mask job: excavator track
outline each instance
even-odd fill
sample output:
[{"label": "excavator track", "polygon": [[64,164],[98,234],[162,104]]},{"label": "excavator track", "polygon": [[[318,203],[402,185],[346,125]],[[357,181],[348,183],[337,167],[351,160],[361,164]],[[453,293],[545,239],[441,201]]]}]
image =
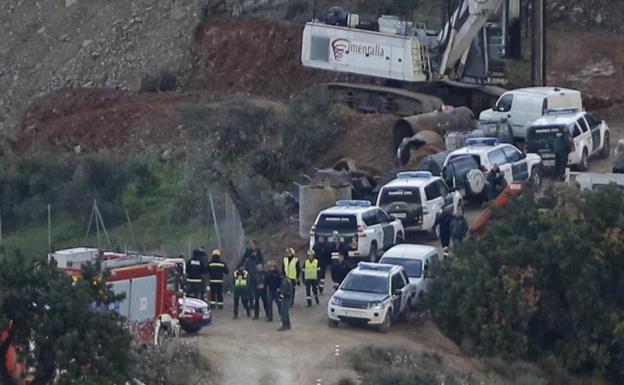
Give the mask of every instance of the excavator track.
[{"label": "excavator track", "polygon": [[420,114],[440,109],[444,102],[438,97],[421,93],[398,88],[382,86],[350,83],[326,83],[327,88],[335,93],[339,101],[351,108],[365,112],[386,113],[390,113],[401,116],[408,116]]}]

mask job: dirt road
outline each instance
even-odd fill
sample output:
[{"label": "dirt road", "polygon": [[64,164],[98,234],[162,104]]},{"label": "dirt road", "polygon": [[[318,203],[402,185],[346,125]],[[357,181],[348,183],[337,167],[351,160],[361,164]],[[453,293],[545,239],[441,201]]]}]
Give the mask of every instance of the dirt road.
[{"label": "dirt road", "polygon": [[237,320],[232,320],[231,295],[225,297],[226,309],[214,311],[214,325],[204,329],[199,339],[200,349],[215,365],[218,369],[222,384],[274,385],[315,384],[317,379],[323,380],[323,384],[333,384],[342,377],[354,375],[343,356],[336,358],[334,354],[335,345],[339,345],[343,352],[355,347],[369,344],[380,345],[402,345],[418,351],[436,351],[450,367],[467,371],[475,368],[477,364],[461,355],[458,348],[438,331],[434,324],[428,323],[421,325],[393,325],[389,333],[382,334],[370,328],[347,326],[332,328],[327,326],[326,308],[329,297],[327,293],[321,298],[321,305],[305,308],[305,295],[303,287],[297,287],[295,307],[291,310],[292,331],[277,332],[280,323],[276,320],[270,324],[263,319],[254,321],[244,316]]}]

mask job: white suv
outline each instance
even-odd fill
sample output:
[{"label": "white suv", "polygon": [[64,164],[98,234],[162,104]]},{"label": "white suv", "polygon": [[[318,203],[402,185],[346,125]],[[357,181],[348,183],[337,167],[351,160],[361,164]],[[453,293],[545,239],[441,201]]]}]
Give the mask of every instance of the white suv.
[{"label": "white suv", "polygon": [[349,250],[349,256],[376,262],[379,255],[379,252],[404,241],[404,229],[400,221],[390,216],[383,209],[371,205],[370,201],[360,200],[342,200],[336,202],[335,206],[320,212],[315,221],[310,231],[310,249],[312,249],[319,236],[323,236],[330,240],[337,233],[344,241]]},{"label": "white suv", "polygon": [[387,251],[379,261],[380,264],[400,265],[404,267],[408,277],[409,289],[409,306],[411,310],[414,310],[420,294],[427,291],[430,283],[430,279],[428,275],[430,264],[433,261],[442,259],[436,247],[426,245],[406,244],[401,244],[393,247]]},{"label": "white suv", "polygon": [[430,231],[434,226],[436,218],[441,210],[455,213],[463,207],[463,201],[460,193],[449,188],[442,178],[433,176],[429,171],[414,171],[398,173],[395,179],[386,184],[381,188],[377,198],[377,206],[384,208],[389,214],[400,220],[405,228]]},{"label": "white suv", "polygon": [[580,112],[576,109],[560,109],[550,111],[544,116],[532,122],[527,130],[527,147],[530,152],[538,153],[542,157],[545,166],[554,166],[555,155],[552,148],[555,137],[561,128],[568,130],[570,136],[573,140],[575,146],[568,156],[568,165],[573,166],[582,171],[587,171],[589,164],[589,158],[593,156],[608,158],[610,154],[610,130],[605,122],[586,112]]},{"label": "white suv", "polygon": [[511,144],[500,144],[496,138],[472,138],[466,140],[466,146],[450,153],[444,162],[443,173],[445,181],[451,186],[459,190],[463,196],[476,197],[483,197],[486,191],[486,175],[492,168],[497,164],[504,175],[508,185],[515,181],[525,181],[537,187],[541,186],[543,170],[541,157],[537,154],[530,153],[526,154]]},{"label": "white suv", "polygon": [[410,294],[409,279],[405,270],[402,266],[385,264],[377,264],[360,262],[357,267],[349,273],[328,303],[328,325],[334,327],[343,322],[364,323],[377,326],[380,331],[387,332],[392,322],[399,321],[406,321],[409,316],[409,304]]}]

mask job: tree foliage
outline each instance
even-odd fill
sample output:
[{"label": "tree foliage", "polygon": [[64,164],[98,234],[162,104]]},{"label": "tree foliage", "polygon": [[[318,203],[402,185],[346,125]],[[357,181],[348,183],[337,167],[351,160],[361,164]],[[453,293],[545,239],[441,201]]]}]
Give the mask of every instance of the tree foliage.
[{"label": "tree foliage", "polygon": [[568,189],[558,189],[547,192],[547,198],[538,201],[529,193],[495,213],[495,220],[488,224],[488,230],[483,237],[469,241],[456,251],[456,256],[434,266],[432,284],[426,299],[432,316],[449,336],[481,355],[497,355],[511,359],[522,358],[535,359],[547,354],[556,354],[568,370],[579,373],[605,374],[617,378],[624,378],[624,228],[624,192],[611,187],[594,192],[580,192]]},{"label": "tree foliage", "polygon": [[[18,350],[20,360],[29,370],[32,385],[57,384],[124,384],[128,377],[132,362],[130,352],[131,337],[123,325],[123,318],[106,306],[117,299],[105,282],[105,277],[98,275],[98,266],[86,266],[81,279],[74,282],[67,274],[58,270],[54,262],[43,260],[27,263],[20,259],[6,259],[0,259],[0,329],[9,331],[9,338],[0,343],[0,358],[11,344]],[[6,385],[16,384],[14,380],[8,378],[4,360],[0,360],[0,381]]]}]

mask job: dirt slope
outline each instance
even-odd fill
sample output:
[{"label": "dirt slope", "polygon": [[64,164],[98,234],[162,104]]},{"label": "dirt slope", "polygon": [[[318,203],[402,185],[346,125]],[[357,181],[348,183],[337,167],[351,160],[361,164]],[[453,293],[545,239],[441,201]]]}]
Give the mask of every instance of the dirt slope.
[{"label": "dirt slope", "polygon": [[193,47],[193,69],[186,89],[224,92],[249,93],[256,95],[272,97],[284,100],[312,85],[330,81],[366,81],[366,77],[359,77],[306,68],[302,66],[300,56],[302,32],[302,25],[282,23],[265,19],[251,18],[239,19],[206,19],[196,31]]}]

